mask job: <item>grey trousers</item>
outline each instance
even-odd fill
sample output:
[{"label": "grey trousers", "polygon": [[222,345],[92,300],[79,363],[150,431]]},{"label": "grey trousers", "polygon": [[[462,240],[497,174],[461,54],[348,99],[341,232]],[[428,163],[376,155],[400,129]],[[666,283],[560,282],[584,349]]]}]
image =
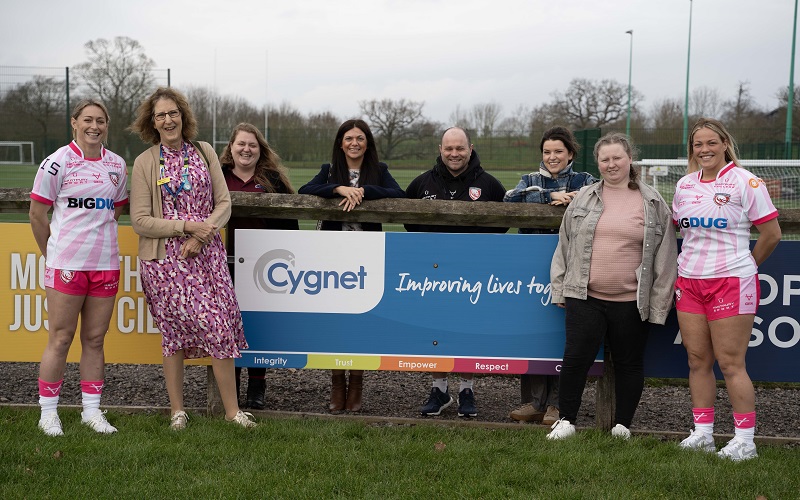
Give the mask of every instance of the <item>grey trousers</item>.
[{"label": "grey trousers", "polygon": [[558,399],[559,377],[556,375],[544,375],[524,374],[520,376],[520,391],[522,404],[531,402],[533,407],[540,411],[546,411],[548,406],[553,406],[558,408]]}]

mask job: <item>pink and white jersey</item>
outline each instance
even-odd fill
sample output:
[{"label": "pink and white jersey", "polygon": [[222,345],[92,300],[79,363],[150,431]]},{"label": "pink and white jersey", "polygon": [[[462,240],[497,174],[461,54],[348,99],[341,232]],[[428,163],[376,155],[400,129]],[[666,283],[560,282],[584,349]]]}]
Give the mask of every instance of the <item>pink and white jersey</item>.
[{"label": "pink and white jersey", "polygon": [[127,172],[125,160],[102,147],[100,158],[86,158],[74,140],[46,158],[41,164],[35,178],[31,199],[54,207],[50,225],[50,236],[48,240],[46,264],[51,268],[82,271],[119,269],[119,250],[117,238],[117,223],[114,217],[114,207],[128,203],[127,186]]},{"label": "pink and white jersey", "polygon": [[757,274],[757,267],[750,250],[750,229],[753,224],[761,224],[777,217],[778,213],[771,200],[763,181],[745,169],[730,163],[720,170],[715,180],[701,181],[702,172],[698,171],[685,176],[678,182],[673,203],[673,219],[683,238],[682,250],[678,257],[678,272],[680,276],[696,279],[751,276]]}]

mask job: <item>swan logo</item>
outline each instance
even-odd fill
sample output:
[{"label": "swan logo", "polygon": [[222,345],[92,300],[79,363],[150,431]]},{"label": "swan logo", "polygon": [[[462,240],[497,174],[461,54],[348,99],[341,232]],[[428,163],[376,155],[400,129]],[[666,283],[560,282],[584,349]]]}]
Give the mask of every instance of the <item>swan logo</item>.
[{"label": "swan logo", "polygon": [[286,289],[281,289],[273,288],[266,279],[265,272],[266,266],[271,262],[276,261],[284,263],[288,265],[294,266],[295,260],[295,256],[291,251],[284,249],[277,249],[264,253],[257,261],[253,270],[253,279],[256,286],[259,290],[269,293],[286,293]]}]

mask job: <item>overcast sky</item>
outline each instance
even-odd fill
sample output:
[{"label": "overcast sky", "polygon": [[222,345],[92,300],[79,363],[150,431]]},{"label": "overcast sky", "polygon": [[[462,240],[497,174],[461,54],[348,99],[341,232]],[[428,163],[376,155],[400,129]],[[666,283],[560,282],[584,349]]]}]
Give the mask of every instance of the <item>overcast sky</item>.
[{"label": "overcast sky", "polygon": [[[565,89],[571,78],[614,79],[627,86],[630,36],[625,31],[633,29],[633,86],[644,95],[643,108],[648,112],[655,101],[668,97],[684,99],[690,4],[688,0],[430,0],[291,0],[158,0],[83,2],[4,0],[0,20],[0,66],[73,66],[86,60],[86,41],[123,35],[139,41],[158,68],[171,68],[172,86],[216,85],[219,94],[243,96],[255,105],[290,103],[304,112],[331,111],[343,118],[357,114],[359,100],[378,98],[425,100],[424,115],[446,123],[457,105],[466,110],[476,103],[496,101],[509,113],[520,104],[534,106],[550,100],[552,91]],[[755,100],[763,109],[776,107],[778,88],[788,86],[794,4],[791,0],[693,0],[690,88],[705,86],[718,89],[726,100],[735,94],[739,81],[748,81]]]}]

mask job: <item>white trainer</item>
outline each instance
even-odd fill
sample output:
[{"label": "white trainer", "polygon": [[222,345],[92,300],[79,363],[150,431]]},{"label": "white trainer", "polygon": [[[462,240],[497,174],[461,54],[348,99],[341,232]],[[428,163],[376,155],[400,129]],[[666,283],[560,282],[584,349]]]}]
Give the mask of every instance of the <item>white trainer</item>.
[{"label": "white trainer", "polygon": [[179,431],[185,429],[187,425],[189,418],[185,411],[177,411],[172,416],[170,422],[169,428],[174,431]]},{"label": "white trainer", "polygon": [[616,424],[611,431],[612,436],[620,439],[627,440],[631,437],[631,433],[629,429],[621,424]]},{"label": "white trainer", "polygon": [[748,442],[739,437],[735,437],[726,444],[717,454],[719,457],[729,459],[733,461],[742,461],[758,457],[755,444],[751,442]]},{"label": "white trainer", "polygon": [[563,419],[560,419],[554,423],[551,428],[551,432],[547,434],[546,438],[549,440],[558,440],[567,438],[575,434],[576,432],[575,426],[567,420]]},{"label": "white trainer", "polygon": [[250,413],[239,410],[233,419],[228,420],[226,417],[226,421],[230,422],[235,423],[245,428],[254,428],[257,424],[255,421],[254,416]]},{"label": "white trainer", "polygon": [[60,436],[64,435],[61,422],[59,417],[57,413],[53,413],[49,416],[41,418],[38,424],[38,426],[46,435],[51,436]]},{"label": "white trainer", "polygon": [[82,422],[98,433],[105,434],[109,434],[117,432],[117,429],[108,422],[105,416],[106,410],[95,413],[92,417],[86,418],[82,412]]},{"label": "white trainer", "polygon": [[694,429],[686,439],[682,440],[679,446],[684,449],[697,450],[712,453],[716,451],[716,447],[713,438],[698,430]]}]

